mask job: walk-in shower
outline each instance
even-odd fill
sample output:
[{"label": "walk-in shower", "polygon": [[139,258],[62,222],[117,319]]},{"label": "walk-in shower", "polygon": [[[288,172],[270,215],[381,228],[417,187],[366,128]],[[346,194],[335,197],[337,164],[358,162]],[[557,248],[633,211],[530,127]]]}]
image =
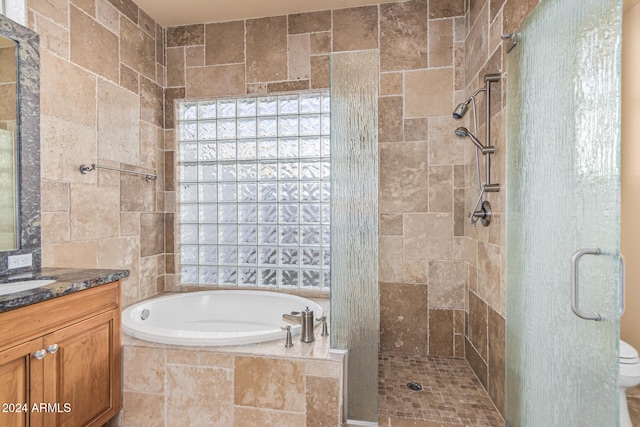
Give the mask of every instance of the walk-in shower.
[{"label": "walk-in shower", "polygon": [[[477,200],[472,210],[469,214],[471,224],[475,226],[479,219],[484,226],[488,226],[491,221],[492,213],[489,201],[482,201],[486,192],[498,192],[500,189],[500,185],[496,183],[491,183],[491,156],[495,151],[495,147],[490,145],[490,140],[491,136],[490,129],[491,83],[499,82],[501,77],[499,73],[485,74],[485,87],[478,89],[465,101],[459,104],[453,112],[453,118],[459,120],[463,118],[467,111],[469,104],[472,103],[473,111],[473,117],[474,131],[472,134],[466,127],[460,127],[455,130],[456,136],[463,138],[469,138],[476,147],[476,166],[479,195]],[[485,126],[486,130],[485,145],[476,137],[477,131],[477,120],[476,103],[475,98],[480,92],[485,92],[486,106],[486,117]],[[480,170],[479,153],[485,155],[485,181],[482,185]]]}]

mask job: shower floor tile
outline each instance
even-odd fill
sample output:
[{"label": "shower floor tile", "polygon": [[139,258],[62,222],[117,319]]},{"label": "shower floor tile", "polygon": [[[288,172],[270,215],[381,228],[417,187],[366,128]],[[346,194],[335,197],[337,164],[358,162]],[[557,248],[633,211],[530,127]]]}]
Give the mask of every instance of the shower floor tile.
[{"label": "shower floor tile", "polygon": [[[504,421],[466,361],[459,359],[381,352],[379,356],[379,399],[380,427],[400,427],[411,426],[420,427],[460,425],[473,426],[505,426]],[[422,391],[413,391],[406,386],[410,382],[416,382],[422,385]]]}]

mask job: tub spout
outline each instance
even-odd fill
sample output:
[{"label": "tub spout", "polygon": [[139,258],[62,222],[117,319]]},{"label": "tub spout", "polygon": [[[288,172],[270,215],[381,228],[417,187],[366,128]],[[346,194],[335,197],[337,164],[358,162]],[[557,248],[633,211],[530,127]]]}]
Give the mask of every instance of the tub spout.
[{"label": "tub spout", "polygon": [[313,311],[308,307],[302,312],[291,312],[291,314],[283,314],[282,319],[289,322],[301,324],[301,341],[306,343],[310,343],[315,340],[314,333],[314,318]]},{"label": "tub spout", "polygon": [[289,322],[298,324],[302,324],[302,316],[300,312],[291,312],[291,314],[284,314],[282,315],[282,319]]}]

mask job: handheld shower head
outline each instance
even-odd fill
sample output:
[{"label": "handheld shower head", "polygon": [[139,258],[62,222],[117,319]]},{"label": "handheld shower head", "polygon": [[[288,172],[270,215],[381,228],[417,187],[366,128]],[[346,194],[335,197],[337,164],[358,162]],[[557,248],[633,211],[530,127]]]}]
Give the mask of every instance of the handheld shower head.
[{"label": "handheld shower head", "polygon": [[492,146],[483,146],[481,142],[473,134],[469,132],[467,128],[463,127],[460,127],[455,130],[455,135],[459,137],[464,138],[468,137],[479,150],[484,154],[492,154],[496,149]]},{"label": "handheld shower head", "polygon": [[464,127],[460,127],[455,130],[455,135],[459,137],[463,138],[467,137],[469,133],[467,129]]}]

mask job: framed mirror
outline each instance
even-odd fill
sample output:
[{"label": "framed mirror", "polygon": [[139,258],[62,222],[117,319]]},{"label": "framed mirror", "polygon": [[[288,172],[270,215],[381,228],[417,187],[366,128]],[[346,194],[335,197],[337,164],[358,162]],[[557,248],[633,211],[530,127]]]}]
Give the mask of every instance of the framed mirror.
[{"label": "framed mirror", "polygon": [[33,257],[33,263],[31,268],[11,270],[12,273],[41,267],[40,194],[40,65],[39,36],[31,30],[0,14],[0,274],[6,274],[8,270],[7,259],[11,255],[31,253]]},{"label": "framed mirror", "polygon": [[18,158],[16,133],[17,123],[17,63],[16,59],[17,51],[15,41],[0,35],[0,251],[14,250],[19,248],[18,234],[19,230],[19,222],[17,172],[17,162]]}]

